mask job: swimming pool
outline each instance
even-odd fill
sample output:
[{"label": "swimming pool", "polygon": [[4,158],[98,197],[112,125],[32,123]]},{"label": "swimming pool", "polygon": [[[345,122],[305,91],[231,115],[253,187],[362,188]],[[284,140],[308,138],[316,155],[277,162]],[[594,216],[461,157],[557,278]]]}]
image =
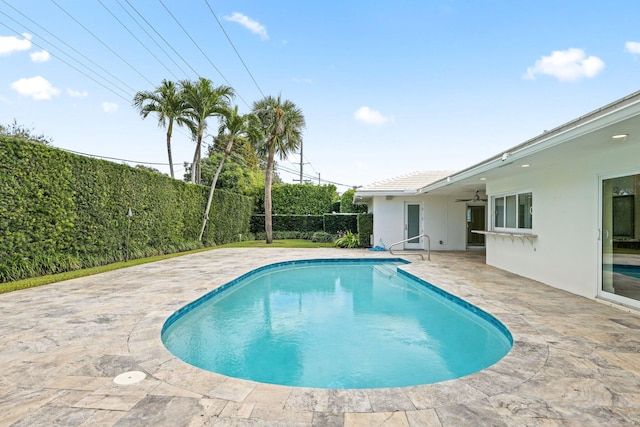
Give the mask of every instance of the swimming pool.
[{"label": "swimming pool", "polygon": [[279,263],[257,269],[213,291],[176,312],[165,323],[162,334],[163,343],[173,354],[192,365],[228,376],[268,383],[304,387],[340,389],[394,387],[433,383],[466,375],[483,369],[497,362],[510,351],[513,341],[508,329],[491,315],[397,268],[403,261],[399,259],[365,259],[361,260],[313,260]]}]

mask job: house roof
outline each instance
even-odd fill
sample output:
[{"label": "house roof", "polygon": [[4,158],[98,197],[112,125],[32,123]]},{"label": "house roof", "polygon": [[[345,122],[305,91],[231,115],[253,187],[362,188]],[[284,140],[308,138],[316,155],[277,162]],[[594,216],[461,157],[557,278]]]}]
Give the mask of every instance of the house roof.
[{"label": "house roof", "polygon": [[[543,133],[479,163],[457,172],[442,172],[439,178],[417,188],[403,185],[401,177],[391,179],[357,189],[354,198],[361,202],[373,195],[410,195],[427,194],[467,195],[486,189],[486,182],[494,179],[503,178],[518,174],[523,166],[540,167],[562,167],[564,163],[583,152],[606,150],[613,149],[611,136],[618,134],[626,135],[625,142],[631,143],[640,141],[640,90],[577,118]],[[422,174],[430,174],[434,172],[416,172],[405,177]],[[384,186],[377,185],[385,182]]]},{"label": "house roof", "polygon": [[396,177],[376,182],[359,188],[355,192],[362,196],[385,195],[400,194],[409,194],[416,193],[419,189],[451,175],[455,173],[454,171],[416,171],[411,173]]}]

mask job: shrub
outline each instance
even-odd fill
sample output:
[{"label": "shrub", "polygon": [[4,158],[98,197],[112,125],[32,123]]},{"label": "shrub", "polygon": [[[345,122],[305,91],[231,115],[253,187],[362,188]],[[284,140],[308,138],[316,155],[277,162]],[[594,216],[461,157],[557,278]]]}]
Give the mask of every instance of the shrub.
[{"label": "shrub", "polygon": [[336,236],[329,233],[323,232],[316,232],[312,234],[311,240],[314,242],[333,242],[336,238]]},{"label": "shrub", "polygon": [[371,247],[370,237],[373,233],[373,214],[369,213],[363,213],[357,215],[357,228],[360,239],[360,247]]},{"label": "shrub", "polygon": [[351,231],[347,231],[339,234],[339,238],[335,242],[335,246],[343,248],[357,248],[360,244],[358,235],[351,232]]}]

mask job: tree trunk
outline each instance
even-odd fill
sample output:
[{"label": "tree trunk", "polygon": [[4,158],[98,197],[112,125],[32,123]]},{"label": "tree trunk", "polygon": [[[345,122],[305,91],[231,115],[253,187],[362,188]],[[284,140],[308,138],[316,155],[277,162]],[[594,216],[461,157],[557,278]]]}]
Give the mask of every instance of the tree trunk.
[{"label": "tree trunk", "polygon": [[233,142],[233,138],[231,138],[226,148],[225,153],[222,160],[217,169],[211,186],[208,200],[204,216],[203,223],[199,237],[198,241],[202,242],[203,234],[209,218],[208,216],[209,214],[215,188],[217,181],[227,157],[230,153],[232,148]]},{"label": "tree trunk", "polygon": [[166,138],[167,142],[168,159],[169,163],[170,173],[171,178],[174,179],[174,174],[172,158],[171,143],[172,129],[173,123],[174,122],[170,121],[168,126]]},{"label": "tree trunk", "polygon": [[191,183],[196,183],[196,169],[197,165],[198,153],[197,146],[196,149],[194,152],[194,156],[193,161],[191,167]]},{"label": "tree trunk", "polygon": [[271,191],[274,162],[275,149],[271,146],[269,149],[266,172],[265,181],[265,197],[264,201],[265,205],[265,221],[266,243],[270,245],[273,241],[272,220],[272,206]]},{"label": "tree trunk", "polygon": [[192,165],[191,180],[192,183],[201,184],[201,149],[202,135],[199,134],[197,138],[197,142]]}]

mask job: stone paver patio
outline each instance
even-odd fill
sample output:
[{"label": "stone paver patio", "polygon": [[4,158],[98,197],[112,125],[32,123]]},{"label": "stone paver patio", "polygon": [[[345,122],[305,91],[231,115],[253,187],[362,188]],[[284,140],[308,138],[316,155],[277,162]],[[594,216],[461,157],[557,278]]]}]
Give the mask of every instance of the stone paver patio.
[{"label": "stone paver patio", "polygon": [[[501,320],[512,332],[515,343],[509,354],[490,368],[462,378],[430,385],[389,389],[355,390],[330,390],[283,387],[240,380],[200,370],[175,358],[164,347],[159,336],[164,321],[176,310],[205,293],[257,267],[274,262],[295,259],[361,257],[389,257],[389,253],[359,250],[266,248],[262,249],[220,249],[21,291],[0,295],[0,426],[208,426],[378,426],[619,426],[640,425],[640,314],[576,296],[485,265],[482,252],[435,252],[431,261],[420,261],[418,257],[406,257],[413,263],[400,267],[478,306]],[[148,377],[136,384],[118,385],[112,380],[118,375],[132,370],[144,371]]]}]

